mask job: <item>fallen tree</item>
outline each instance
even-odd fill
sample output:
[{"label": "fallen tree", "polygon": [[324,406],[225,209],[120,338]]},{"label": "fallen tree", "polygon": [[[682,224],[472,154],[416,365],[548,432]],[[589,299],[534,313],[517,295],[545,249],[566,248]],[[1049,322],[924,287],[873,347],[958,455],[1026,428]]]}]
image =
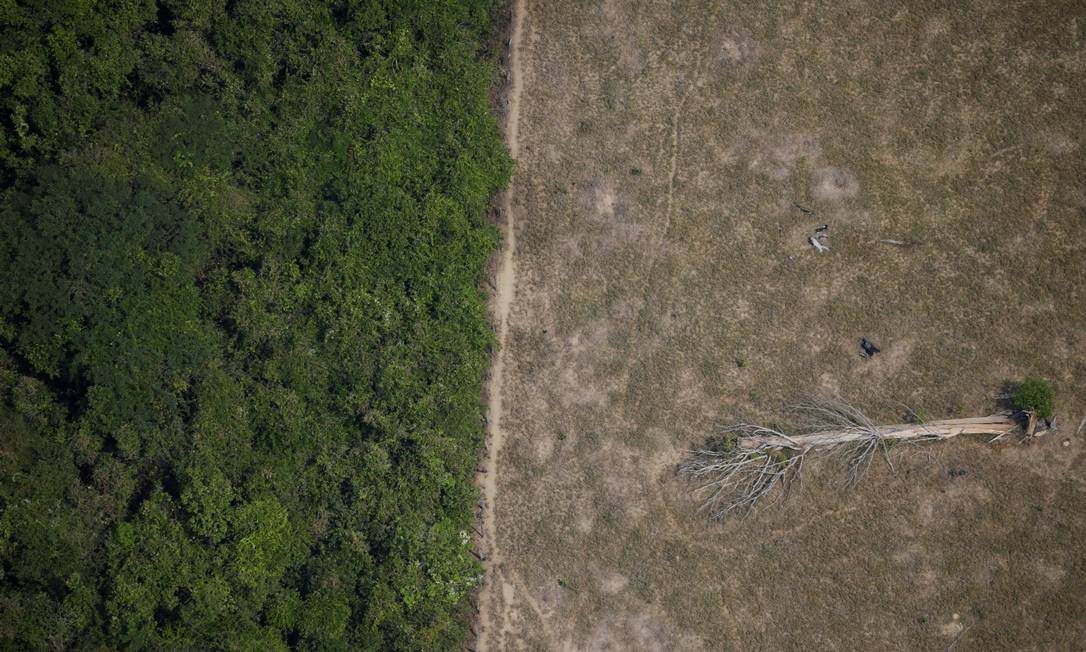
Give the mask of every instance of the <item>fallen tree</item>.
[{"label": "fallen tree", "polygon": [[896,444],[914,444],[943,440],[962,435],[990,435],[994,441],[1018,429],[1020,425],[1010,412],[980,417],[941,420],[924,423],[876,425],[857,409],[840,401],[822,399],[797,406],[798,410],[809,417],[809,425],[802,433],[791,435],[767,426],[742,424],[722,429],[706,447],[689,451],[689,456],[680,466],[680,473],[697,483],[693,492],[702,498],[702,508],[718,519],[731,515],[745,516],[770,496],[782,497],[799,477],[807,456],[819,453],[838,453],[846,456],[847,484],[852,487],[864,476],[873,459],[881,452],[890,465],[889,448]]}]

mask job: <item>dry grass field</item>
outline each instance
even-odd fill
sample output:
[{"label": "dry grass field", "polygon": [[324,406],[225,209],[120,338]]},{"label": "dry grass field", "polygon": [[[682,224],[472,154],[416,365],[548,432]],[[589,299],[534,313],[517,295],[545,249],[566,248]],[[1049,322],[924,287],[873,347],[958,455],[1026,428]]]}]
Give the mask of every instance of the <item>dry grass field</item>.
[{"label": "dry grass field", "polygon": [[[1086,3],[1064,2],[753,2],[693,0],[528,0],[524,5],[518,163],[513,196],[516,284],[505,352],[503,429],[493,509],[500,560],[487,581],[494,606],[482,624],[490,650],[1065,650],[1086,648],[1086,433],[1075,436],[1086,402]],[[1030,375],[1047,377],[1057,390],[1057,431],[1028,445],[965,439],[893,453],[894,470],[880,460],[857,490],[843,491],[839,464],[808,469],[798,493],[744,521],[708,522],[675,471],[686,449],[703,442],[715,426],[740,420],[787,421],[785,406],[813,393],[837,394],[884,422],[900,422],[904,404],[933,418],[990,414],[1005,383]],[[828,224],[828,252],[817,254],[806,239],[819,224]],[[870,361],[859,356],[858,338],[867,336],[884,350]],[[883,244],[882,238],[916,242],[911,248]]]}]

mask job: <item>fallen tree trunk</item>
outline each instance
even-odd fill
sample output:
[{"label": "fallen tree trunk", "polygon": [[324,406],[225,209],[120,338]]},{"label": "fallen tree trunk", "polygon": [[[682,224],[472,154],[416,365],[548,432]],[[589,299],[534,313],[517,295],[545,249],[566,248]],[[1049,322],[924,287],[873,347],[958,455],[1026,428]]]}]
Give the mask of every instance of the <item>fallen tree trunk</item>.
[{"label": "fallen tree trunk", "polygon": [[[940,420],[922,424],[904,424],[876,426],[877,436],[892,441],[917,440],[940,440],[962,435],[988,435],[1001,436],[1018,429],[1018,424],[1009,414],[1001,413],[983,417]],[[754,449],[767,445],[796,450],[819,447],[831,447],[869,439],[874,434],[867,430],[854,428],[843,430],[831,430],[793,436],[786,436],[774,433],[740,438],[737,442],[741,448]]]},{"label": "fallen tree trunk", "polygon": [[902,443],[913,444],[943,440],[965,434],[990,435],[993,441],[1016,430],[1020,425],[1008,414],[1004,413],[981,417],[951,419],[915,424],[876,425],[858,410],[838,401],[823,400],[798,406],[799,410],[811,417],[811,427],[801,434],[789,435],[776,429],[757,425],[738,425],[722,429],[707,447],[690,451],[679,472],[698,483],[693,492],[703,498],[702,506],[714,519],[734,515],[746,516],[769,495],[783,496],[802,471],[804,461],[809,454],[843,452],[847,458],[847,484],[853,486],[862,478],[876,454],[881,451],[889,463],[889,446]]}]

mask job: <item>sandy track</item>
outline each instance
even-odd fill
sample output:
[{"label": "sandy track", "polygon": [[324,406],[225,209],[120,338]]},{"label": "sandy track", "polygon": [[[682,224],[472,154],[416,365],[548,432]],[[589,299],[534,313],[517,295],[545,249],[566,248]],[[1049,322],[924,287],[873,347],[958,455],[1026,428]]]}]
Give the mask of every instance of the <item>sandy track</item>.
[{"label": "sandy track", "polygon": [[[503,575],[495,521],[495,505],[498,499],[498,466],[505,437],[502,427],[505,365],[509,316],[515,292],[515,265],[516,233],[513,206],[514,187],[512,181],[502,199],[502,212],[505,218],[504,233],[504,246],[497,275],[494,308],[498,345],[488,389],[489,400],[488,411],[489,454],[486,460],[486,472],[483,478],[484,512],[484,544],[489,556],[486,565],[486,580],[481,591],[479,621],[481,626],[477,649],[483,651],[491,648],[492,612],[495,608],[497,591],[503,595],[506,607],[494,623],[500,628],[499,635],[505,634],[509,626],[508,613],[509,598],[514,590],[511,580]],[[522,70],[520,58],[520,47],[525,9],[523,0],[515,0],[513,10],[510,49],[510,79],[509,101],[505,127],[506,140],[512,159],[517,160],[519,150],[518,129],[522,88]]]}]

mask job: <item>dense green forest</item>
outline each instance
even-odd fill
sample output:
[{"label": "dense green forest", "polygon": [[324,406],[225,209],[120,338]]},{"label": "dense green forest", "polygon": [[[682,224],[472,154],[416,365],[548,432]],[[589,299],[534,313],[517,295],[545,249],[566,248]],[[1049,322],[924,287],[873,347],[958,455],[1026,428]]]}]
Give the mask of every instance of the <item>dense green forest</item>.
[{"label": "dense green forest", "polygon": [[483,219],[488,203],[512,169],[487,100],[494,77],[494,0],[0,0],[0,496],[0,640],[2,649],[449,649],[461,645],[467,625],[467,595],[480,577],[467,538],[477,494],[470,480],[482,441],[480,387],[493,341],[478,281],[500,234]]}]

